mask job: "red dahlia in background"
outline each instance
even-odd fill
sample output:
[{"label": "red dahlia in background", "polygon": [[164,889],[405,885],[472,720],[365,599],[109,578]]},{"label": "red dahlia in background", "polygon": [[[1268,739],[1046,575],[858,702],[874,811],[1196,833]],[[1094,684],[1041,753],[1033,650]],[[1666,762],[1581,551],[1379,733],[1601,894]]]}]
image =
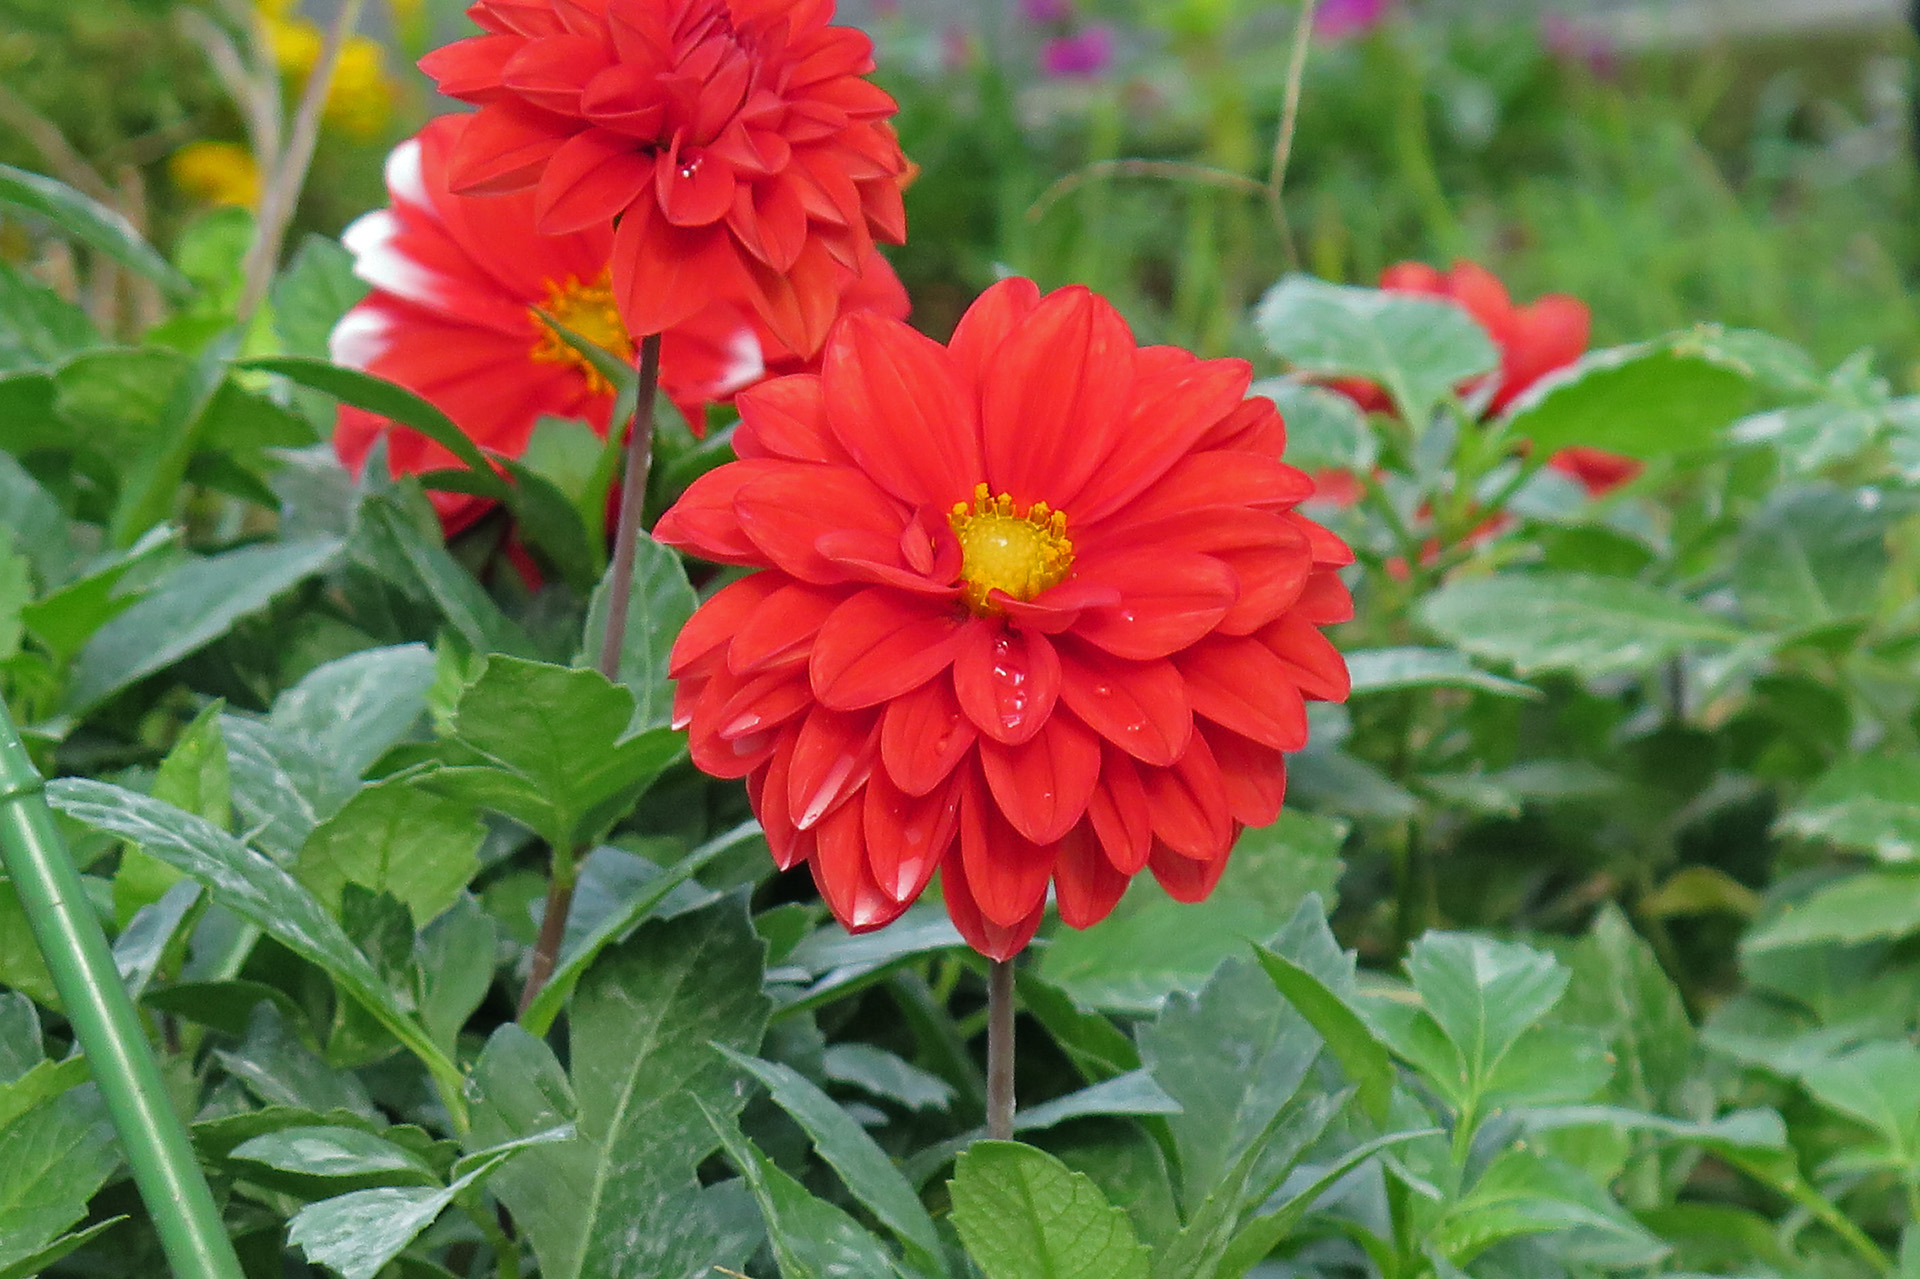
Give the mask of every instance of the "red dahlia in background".
[{"label": "red dahlia in background", "polygon": [[[1464,308],[1491,337],[1502,358],[1487,413],[1499,414],[1539,380],[1576,362],[1587,351],[1592,317],[1585,304],[1566,294],[1547,294],[1526,306],[1516,306],[1504,284],[1483,266],[1462,259],[1445,273],[1421,262],[1402,262],[1382,272],[1381,289],[1446,298]],[[1637,461],[1594,448],[1574,446],[1555,453],[1547,464],[1579,481],[1596,498],[1638,476],[1642,467]],[[1368,412],[1390,412],[1392,405],[1383,389],[1363,380],[1341,380],[1336,387]],[[1358,482],[1343,472],[1329,472],[1317,477],[1322,499],[1348,506],[1359,499]]]},{"label": "red dahlia in background", "polygon": [[450,160],[452,189],[471,195],[533,190],[539,230],[562,234],[616,223],[611,282],[627,332],[639,336],[665,331],[695,315],[715,293],[744,296],[784,344],[807,355],[819,349],[837,312],[838,272],[863,270],[875,238],[898,244],[906,233],[900,186],[908,167],[888,123],[896,103],[862,77],[872,69],[871,41],[860,31],[830,25],[832,0],[480,0],[468,12],[488,33],[433,51],[420,64],[446,94],[481,106]]},{"label": "red dahlia in background", "polygon": [[696,613],[673,650],[677,711],[697,765],[718,776],[743,777],[777,862],[807,863],[835,916],[856,932],[894,920],[941,869],[948,912],[975,949],[1005,960],[1032,938],[1051,882],[1065,923],[1085,928],[1108,914],[1135,873],[1149,869],[1175,898],[1198,901],[1216,885],[1239,829],[1275,821],[1286,785],[1283,753],[1306,743],[1306,698],[1343,700],[1349,687],[1344,661],[1317,628],[1349,618],[1352,601],[1335,571],[1353,558],[1343,542],[1293,510],[1311,483],[1281,460],[1286,431],[1271,401],[1246,398],[1251,367],[1164,347],[1141,347],[1109,304],[1077,287],[1043,297],[1029,280],[1007,280],[977,300],[945,347],[879,315],[852,314],[834,330],[820,374],[779,378],[741,394],[736,461],[702,477],[660,521],[655,536],[705,559],[760,570],[724,588]]},{"label": "red dahlia in background", "polygon": [[[512,457],[521,456],[541,415],[583,419],[604,436],[613,400],[611,388],[590,364],[535,315],[536,307],[629,362],[635,349],[614,305],[608,282],[613,232],[603,226],[554,237],[535,232],[532,194],[480,199],[449,193],[447,160],[472,117],[441,117],[392,151],[385,170],[392,207],[364,215],[342,237],[371,293],[344,317],[332,336],[333,359],[404,385],[435,404],[483,449]],[[725,399],[772,371],[795,372],[805,363],[764,329],[743,301],[714,301],[663,337],[662,385],[698,433],[707,403]],[[835,267],[836,307],[871,307],[904,318],[908,299],[888,264],[875,252],[863,276]],[[393,474],[415,474],[459,465],[447,450],[414,431],[390,432],[387,454]],[[361,409],[342,407],[334,441],[342,461],[357,471],[390,423]],[[470,523],[488,507],[482,498],[438,492],[431,495],[450,533]]]}]

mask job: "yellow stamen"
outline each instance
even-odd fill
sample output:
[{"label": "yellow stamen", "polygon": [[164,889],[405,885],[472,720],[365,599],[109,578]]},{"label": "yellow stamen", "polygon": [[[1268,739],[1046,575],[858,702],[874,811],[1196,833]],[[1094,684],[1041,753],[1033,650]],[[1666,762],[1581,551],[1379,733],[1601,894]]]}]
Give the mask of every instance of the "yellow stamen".
[{"label": "yellow stamen", "polygon": [[963,597],[974,613],[985,616],[1002,612],[988,597],[996,589],[1020,601],[1030,600],[1066,578],[1073,563],[1073,545],[1066,535],[1066,513],[1052,510],[1046,502],[1034,502],[1025,513],[1016,513],[1011,494],[992,496],[986,483],[977,484],[973,504],[956,503],[948,518],[962,548]]},{"label": "yellow stamen", "polygon": [[[626,330],[615,305],[609,268],[588,284],[570,275],[564,282],[546,281],[548,296],[544,311],[559,324],[603,348],[624,363],[632,364],[636,348]],[[534,361],[572,365],[582,371],[593,394],[612,394],[614,387],[589,360],[534,311],[530,312],[539,336],[531,355]]]}]

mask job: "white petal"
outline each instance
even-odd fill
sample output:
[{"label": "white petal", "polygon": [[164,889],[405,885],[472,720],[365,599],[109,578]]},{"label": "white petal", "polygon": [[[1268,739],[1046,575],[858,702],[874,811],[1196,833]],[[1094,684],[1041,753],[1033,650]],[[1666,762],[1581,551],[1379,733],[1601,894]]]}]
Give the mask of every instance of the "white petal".
[{"label": "white petal", "polygon": [[329,343],[329,356],[335,364],[366,371],[386,351],[390,343],[390,322],[388,317],[369,307],[357,306],[346,313],[331,332]]}]

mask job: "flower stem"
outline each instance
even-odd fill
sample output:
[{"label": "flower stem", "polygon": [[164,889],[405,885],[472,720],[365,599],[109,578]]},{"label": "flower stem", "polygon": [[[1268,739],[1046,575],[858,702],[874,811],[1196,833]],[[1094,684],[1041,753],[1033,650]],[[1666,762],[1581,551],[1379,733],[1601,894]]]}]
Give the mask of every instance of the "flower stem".
[{"label": "flower stem", "polygon": [[174,1274],[199,1279],[243,1279],[243,1272],[225,1230],[220,1212],[197,1163],[186,1131],[176,1112],[136,1012],[120,980],[104,933],[56,829],[44,797],[42,780],[0,702],[0,858],[24,906],[30,926],[102,1096]]},{"label": "flower stem", "polygon": [[989,1138],[996,1140],[1012,1140],[1015,1103],[1015,1022],[1013,962],[996,960],[991,963],[989,975],[987,1099],[987,1124]]},{"label": "flower stem", "polygon": [[[628,426],[623,482],[613,558],[609,573],[608,608],[596,669],[610,680],[618,682],[632,590],[633,567],[642,526],[652,454],[654,412],[659,380],[661,336],[654,333],[643,338],[638,353],[638,385],[634,411]],[[528,977],[519,1002],[519,1015],[525,1015],[556,969],[575,886],[576,860],[573,850],[556,847],[544,914]]]},{"label": "flower stem", "polygon": [[661,335],[653,334],[643,338],[638,355],[638,393],[628,436],[620,510],[610,577],[607,618],[597,669],[610,680],[618,679],[632,585],[632,572],[644,511],[652,451],[654,408],[659,378]]}]

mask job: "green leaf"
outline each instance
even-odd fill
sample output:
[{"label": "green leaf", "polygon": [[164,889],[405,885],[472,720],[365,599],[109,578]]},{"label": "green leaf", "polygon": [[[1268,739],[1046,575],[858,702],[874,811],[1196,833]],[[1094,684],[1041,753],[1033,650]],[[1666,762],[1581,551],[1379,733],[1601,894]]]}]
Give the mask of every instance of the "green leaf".
[{"label": "green leaf", "polygon": [[389,749],[406,738],[422,722],[435,676],[435,657],[423,644],[408,645],[364,650],[316,668],[277,698],[268,722],[277,737],[304,742],[316,756],[347,776],[359,778]]},{"label": "green leaf", "polygon": [[1787,904],[1783,910],[1761,920],[1741,941],[1741,950],[1754,953],[1829,943],[1850,944],[1874,940],[1904,938],[1920,932],[1920,874],[1891,871],[1873,871],[1847,876],[1814,892],[1802,901]]},{"label": "green leaf", "polygon": [[1803,1070],[1802,1081],[1818,1102],[1864,1123],[1885,1138],[1896,1157],[1908,1165],[1920,1160],[1920,1050],[1905,1042],[1878,1042],[1866,1044]]},{"label": "green leaf", "polygon": [[99,343],[100,337],[83,310],[4,262],[0,262],[0,372],[55,364],[78,351]]},{"label": "green leaf", "polygon": [[479,868],[478,853],[487,832],[471,806],[425,792],[405,778],[394,778],[363,788],[346,805],[316,827],[303,846],[293,869],[296,878],[325,904],[337,911],[342,889],[350,883],[391,896],[407,907],[419,928],[451,906]]},{"label": "green leaf", "polygon": [[51,1009],[61,1007],[61,1001],[34,938],[25,910],[12,883],[0,878],[0,984],[24,993]]},{"label": "green leaf", "polygon": [[580,978],[605,948],[629,932],[701,869],[759,833],[758,823],[748,822],[709,841],[664,870],[636,855],[612,848],[597,849],[583,862],[554,973],[519,1021],[535,1033],[547,1032]]},{"label": "green leaf", "polygon": [[39,1255],[86,1214],[88,1204],[121,1162],[118,1147],[103,1101],[91,1086],[73,1090],[26,1111],[0,1128],[0,1270],[20,1266]]},{"label": "green leaf", "polygon": [[1131,1037],[1103,1014],[1081,1008],[1067,993],[1046,982],[1031,966],[1016,970],[1016,990],[1019,1003],[1026,1012],[1045,1027],[1060,1049],[1089,1082],[1096,1082],[1139,1069],[1140,1057]]},{"label": "green leaf", "polygon": [[1651,1266],[1667,1252],[1666,1246],[1647,1232],[1602,1189],[1572,1167],[1519,1146],[1500,1153],[1469,1192],[1432,1231],[1432,1240],[1455,1265],[1467,1265],[1488,1247],[1500,1241],[1532,1235],[1568,1232],[1559,1251],[1570,1260],[1617,1268]]},{"label": "green leaf", "polygon": [[517,623],[506,617],[473,576],[457,563],[444,547],[437,520],[418,489],[410,480],[389,492],[366,497],[358,506],[348,552],[357,560],[403,591],[433,605],[475,650],[484,653],[532,654],[534,643]]},{"label": "green leaf", "polygon": [[1886,540],[1889,525],[1906,511],[1879,489],[1842,490],[1830,485],[1776,489],[1743,528],[1732,565],[1733,584],[1743,613],[1756,624],[1792,631],[1872,615],[1878,606],[1890,561]]},{"label": "green leaf", "polygon": [[282,864],[290,863],[315,828],[342,808],[360,788],[356,779],[318,757],[301,738],[276,732],[270,724],[244,715],[228,714],[220,721],[227,748],[235,808],[251,842]]},{"label": "green leaf", "polygon": [[192,287],[160,254],[151,247],[122,215],[59,181],[43,175],[0,164],[0,205],[10,206],[42,218],[64,233],[151,281],[176,300],[187,297]]},{"label": "green leaf", "polygon": [[189,559],[156,582],[148,595],[94,634],[79,655],[67,701],[70,711],[85,712],[146,676],[160,671],[222,636],[243,616],[261,609],[305,579],[328,568],[342,547],[338,541],[328,540],[249,547],[202,559]]},{"label": "green leaf", "polygon": [[177,550],[178,534],[170,529],[154,529],[126,551],[112,554],[88,568],[80,577],[57,588],[23,610],[22,619],[30,635],[62,665],[70,663],[97,631],[132,606],[147,593],[144,579]]},{"label": "green leaf", "polygon": [[1178,903],[1146,879],[1137,880],[1112,916],[1084,932],[1060,931],[1042,954],[1038,974],[1083,1007],[1126,1013],[1152,1013],[1175,991],[1198,991],[1228,957],[1244,955],[1248,944],[1269,941],[1310,893],[1331,894],[1341,866],[1337,856],[1346,834],[1344,823],[1287,809],[1273,826],[1245,831],[1237,843],[1217,891],[1200,904]]},{"label": "green leaf", "polygon": [[33,595],[29,561],[4,542],[0,542],[0,663],[8,661],[19,653],[24,631],[22,614]]},{"label": "green leaf", "polygon": [[[1258,958],[1275,986],[1318,1032],[1358,1089],[1362,1103],[1377,1123],[1385,1122],[1395,1077],[1387,1049],[1346,1002],[1344,996],[1352,990],[1353,960],[1339,951],[1315,902],[1311,918],[1289,927],[1288,934],[1310,930],[1311,941],[1288,936],[1278,940],[1276,949],[1257,948]],[[1330,949],[1340,964],[1331,981],[1287,953],[1310,945],[1324,953]]]},{"label": "green leaf", "polygon": [[335,240],[310,233],[302,240],[290,263],[275,281],[270,294],[274,327],[287,351],[294,356],[328,358],[330,333],[343,315],[366,295],[369,285],[355,277],[353,256]]},{"label": "green leaf", "polygon": [[[0,1130],[4,1128],[32,1110],[87,1082],[91,1075],[85,1057],[77,1053],[60,1061],[41,1060],[17,1078],[0,1085]],[[38,1033],[36,1025],[34,1038],[37,1047]]]},{"label": "green leaf", "polygon": [[412,956],[420,1018],[435,1041],[453,1056],[466,1022],[482,1003],[493,986],[500,938],[496,921],[470,896],[462,894],[448,910],[425,927],[415,942]]},{"label": "green leaf", "polygon": [[917,1067],[894,1054],[867,1043],[832,1044],[824,1052],[823,1065],[827,1077],[835,1082],[859,1089],[871,1096],[892,1101],[913,1111],[946,1110],[953,1100],[953,1088],[938,1076]]},{"label": "green leaf", "polygon": [[65,1235],[41,1248],[30,1255],[0,1267],[0,1279],[32,1279],[61,1259],[82,1247],[107,1231],[128,1220],[127,1216],[117,1216],[94,1224],[81,1231]]},{"label": "green leaf", "polygon": [[1145,1070],[1136,1069],[1101,1081],[1041,1104],[1020,1109],[1014,1117],[1015,1132],[1040,1131],[1074,1119],[1092,1116],[1130,1116],[1175,1115],[1182,1113],[1182,1104],[1172,1096]]},{"label": "green leaf", "polygon": [[886,1277],[898,1272],[882,1243],[839,1208],[815,1197],[774,1163],[730,1121],[723,1120],[702,1104],[712,1129],[758,1201],[765,1227],[782,1279],[834,1279],[839,1276]]},{"label": "green leaf", "polygon": [[[223,830],[231,821],[231,785],[226,744],[219,725],[224,704],[216,702],[204,709],[178,738],[161,765],[150,792],[155,799],[201,817]],[[167,864],[131,848],[123,856],[114,878],[115,913],[123,927],[138,911],[161,900],[182,878],[181,873]]]},{"label": "green leaf", "polygon": [[[755,1052],[771,1006],[761,990],[763,944],[754,934],[741,897],[734,896],[671,919],[648,921],[627,941],[605,951],[579,986],[569,1015],[573,1078],[568,1079],[543,1043],[515,1025],[496,1031],[473,1071],[474,1139],[494,1143],[578,1117],[579,1141],[530,1152],[497,1176],[493,1187],[533,1244],[545,1279],[689,1279],[710,1269],[723,1230],[703,1207],[694,1171],[718,1142],[702,1108],[729,1120],[745,1101],[738,1075],[712,1045]],[[691,1255],[695,1268],[680,1271],[666,1261]]]},{"label": "green leaf", "polygon": [[448,1187],[382,1188],[358,1191],[310,1205],[295,1216],[288,1229],[288,1242],[300,1246],[310,1262],[327,1266],[347,1279],[372,1279],[465,1191],[493,1175],[523,1150],[573,1139],[573,1130],[564,1127],[469,1156],[462,1174]]},{"label": "green leaf", "polygon": [[1365,414],[1350,398],[1321,387],[1285,379],[1269,379],[1255,383],[1248,394],[1271,397],[1281,413],[1286,427],[1285,461],[1310,473],[1332,469],[1357,474],[1369,473],[1378,461],[1379,447]]},{"label": "green leaf", "polygon": [[[237,331],[222,332],[189,364],[155,417],[142,425],[137,446],[116,460],[123,480],[107,532],[112,546],[134,546],[147,531],[173,516],[194,456],[211,434],[215,409],[228,379],[228,360],[241,341]],[[312,438],[303,431],[301,441]]]},{"label": "green leaf", "polygon": [[1182,1113],[1166,1119],[1178,1158],[1184,1205],[1190,1216],[1245,1155],[1255,1149],[1301,1085],[1320,1052],[1320,1036],[1255,964],[1235,959],[1220,968],[1198,997],[1177,993],[1169,998],[1157,1019],[1137,1032],[1142,1057],[1156,1082],[1182,1106]]},{"label": "green leaf", "polygon": [[[672,645],[698,603],[678,555],[642,533],[636,549],[626,623],[620,655],[618,680],[632,693],[635,703],[633,726],[637,729],[665,726],[671,719],[673,688],[667,677],[667,661]],[[609,575],[594,590],[577,665],[595,666],[606,629],[612,583]]]},{"label": "green leaf", "polygon": [[[58,501],[0,445],[0,533],[11,532],[13,542],[27,555],[44,588],[65,581],[73,556],[69,522]],[[0,379],[0,423],[7,420],[9,412],[4,393],[5,379]],[[0,545],[9,540],[0,535]]]},{"label": "green leaf", "polygon": [[1777,830],[1797,838],[1870,853],[1889,863],[1906,863],[1920,860],[1920,755],[1852,756],[1843,759],[1817,781],[1804,796],[1778,819]]},{"label": "green leaf", "polygon": [[1565,671],[1585,677],[1650,668],[1698,644],[1727,645],[1743,639],[1742,632],[1693,604],[1632,580],[1553,573],[1501,575],[1457,579],[1421,600],[1415,614],[1424,626],[1476,657],[1512,664],[1523,676],[1538,671]]},{"label": "green leaf", "polygon": [[1466,688],[1505,696],[1536,699],[1542,695],[1530,686],[1485,672],[1474,666],[1465,655],[1449,649],[1404,647],[1353,651],[1346,654],[1354,695],[1434,687]]},{"label": "green leaf", "polygon": [[1438,404],[1459,385],[1498,368],[1500,355],[1490,339],[1466,311],[1450,302],[1422,296],[1332,285],[1298,274],[1279,282],[1260,303],[1254,320],[1269,348],[1311,376],[1363,376],[1387,389],[1405,420],[1422,427]]},{"label": "green leaf", "polygon": [[662,728],[628,736],[635,714],[632,695],[594,671],[559,667],[506,656],[494,656],[479,679],[464,692],[456,709],[453,736],[477,758],[434,770],[422,782],[430,788],[506,815],[544,837],[555,848],[574,849],[598,837],[589,825],[608,826],[684,750],[680,734]]},{"label": "green leaf", "polygon": [[360,1129],[332,1126],[296,1126],[261,1135],[241,1143],[228,1154],[229,1159],[260,1164],[278,1171],[322,1178],[376,1178],[406,1184],[431,1184],[439,1188],[432,1169],[420,1155]]},{"label": "green leaf", "polygon": [[1558,1022],[1590,1028],[1605,1035],[1617,1066],[1612,1094],[1626,1104],[1650,1111],[1678,1108],[1691,1073],[1697,1037],[1680,993],[1661,966],[1650,945],[1635,932],[1617,905],[1610,903],[1600,909],[1585,937],[1562,953],[1571,970],[1570,986],[1554,1012]]},{"label": "green leaf", "polygon": [[292,356],[253,359],[240,362],[236,367],[272,373],[413,430],[446,448],[470,471],[489,496],[505,501],[509,486],[501,480],[478,446],[445,414],[414,392],[368,373],[333,364],[322,358]]},{"label": "green leaf", "polygon": [[323,906],[276,864],[204,820],[123,788],[81,779],[65,779],[48,786],[50,802],[72,818],[135,843],[205,885],[220,903],[328,973],[341,988],[418,1056],[443,1089],[443,1102],[457,1111],[460,1106],[460,1071],[435,1045]]},{"label": "green leaf", "polygon": [[1542,380],[1510,406],[1504,417],[1506,428],[1546,453],[1570,446],[1588,446],[1644,460],[1711,448],[1722,431],[1745,411],[1753,396],[1751,370],[1715,343],[1713,331],[1699,330],[1639,344],[1594,351],[1569,368]]},{"label": "green leaf", "polygon": [[1489,1086],[1507,1051],[1559,1001],[1571,975],[1553,956],[1523,946],[1460,933],[1430,933],[1411,946],[1406,969],[1429,1014],[1458,1052],[1474,1095]]},{"label": "green leaf", "polygon": [[235,1049],[216,1051],[215,1058],[225,1070],[267,1106],[294,1108],[315,1113],[345,1112],[354,1115],[361,1124],[376,1121],[379,1114],[358,1076],[332,1066],[309,1046],[297,1028],[306,1026],[305,1015],[288,1013],[279,1001],[268,999],[253,1003],[240,1044]]},{"label": "green leaf", "polygon": [[1092,1180],[1044,1152],[1012,1142],[978,1141],[959,1157],[951,1187],[954,1223],[968,1252],[988,1279],[1147,1279],[1150,1253],[1137,1239],[1125,1211],[1111,1205]]},{"label": "green leaf", "polygon": [[1883,413],[1865,407],[1827,400],[1758,413],[1734,423],[1729,433],[1731,440],[1744,445],[1766,444],[1776,450],[1789,472],[1806,475],[1862,453],[1880,433],[1885,420]]},{"label": "green leaf", "polygon": [[582,518],[578,509],[555,484],[516,460],[503,458],[501,464],[513,482],[507,502],[519,533],[529,548],[539,553],[555,569],[570,588],[583,592],[591,588],[605,561],[603,548]]}]

